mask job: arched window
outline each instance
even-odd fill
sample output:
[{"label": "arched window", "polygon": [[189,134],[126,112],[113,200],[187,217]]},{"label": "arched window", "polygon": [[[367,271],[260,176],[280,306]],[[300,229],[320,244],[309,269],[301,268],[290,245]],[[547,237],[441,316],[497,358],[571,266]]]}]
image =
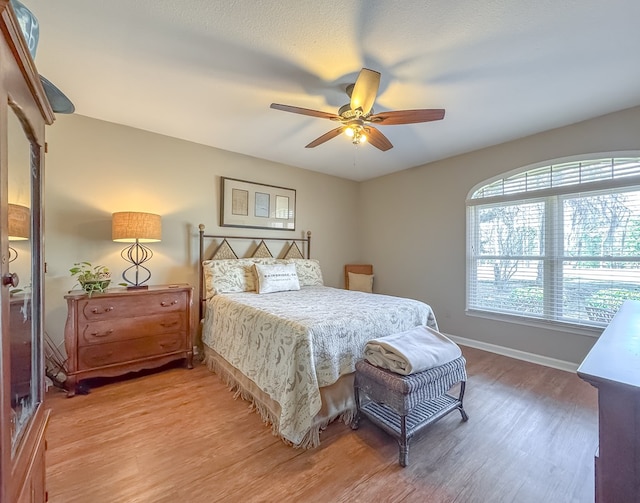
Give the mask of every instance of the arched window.
[{"label": "arched window", "polygon": [[489,312],[561,323],[595,326],[606,326],[625,299],[640,299],[640,157],[626,153],[620,156],[600,155],[584,160],[564,159],[560,162],[521,169],[472,190],[467,201],[467,311]]}]

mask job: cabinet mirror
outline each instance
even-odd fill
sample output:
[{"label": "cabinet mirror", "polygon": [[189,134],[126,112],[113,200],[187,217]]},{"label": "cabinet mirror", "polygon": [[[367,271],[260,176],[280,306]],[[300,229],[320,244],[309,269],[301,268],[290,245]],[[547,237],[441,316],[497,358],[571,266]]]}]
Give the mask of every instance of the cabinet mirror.
[{"label": "cabinet mirror", "polygon": [[41,400],[38,379],[39,366],[37,358],[38,346],[35,342],[32,311],[33,301],[33,291],[31,280],[34,274],[33,268],[32,231],[32,178],[34,174],[32,167],[32,151],[27,122],[19,119],[20,110],[18,106],[10,106],[8,116],[8,227],[9,253],[9,272],[14,277],[10,289],[10,303],[9,329],[10,337],[10,374],[12,449],[14,453],[30,420]]}]

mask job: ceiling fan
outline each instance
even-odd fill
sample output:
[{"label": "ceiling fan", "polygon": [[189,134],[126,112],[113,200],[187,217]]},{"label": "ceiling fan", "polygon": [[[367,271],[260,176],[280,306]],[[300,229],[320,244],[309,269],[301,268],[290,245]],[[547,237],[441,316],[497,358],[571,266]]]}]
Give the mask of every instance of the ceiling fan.
[{"label": "ceiling fan", "polygon": [[329,119],[341,123],[340,126],[326,133],[308,144],[305,148],[313,148],[343,133],[351,138],[352,143],[357,144],[367,141],[380,150],[387,151],[393,147],[388,138],[373,125],[401,125],[434,121],[444,119],[445,109],[424,109],[393,111],[374,113],[372,106],[376,98],[380,82],[380,72],[364,68],[360,72],[355,83],[348,86],[346,90],[351,102],[340,107],[337,114],[275,103],[270,104],[270,108],[309,116]]}]

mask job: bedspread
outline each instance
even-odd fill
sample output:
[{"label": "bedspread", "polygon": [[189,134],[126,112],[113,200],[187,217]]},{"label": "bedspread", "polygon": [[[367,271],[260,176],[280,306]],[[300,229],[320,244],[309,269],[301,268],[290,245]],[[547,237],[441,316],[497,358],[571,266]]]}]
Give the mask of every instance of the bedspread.
[{"label": "bedspread", "polygon": [[336,382],[340,376],[355,371],[355,362],[363,358],[364,345],[369,340],[423,325],[438,329],[431,307],[422,302],[410,299],[317,286],[305,287],[298,291],[279,292],[262,295],[251,292],[215,295],[208,301],[202,337],[205,344],[215,350],[232,365],[240,370],[281,406],[281,415],[276,426],[280,436],[298,446],[311,428],[312,420],[321,407],[320,388]]}]

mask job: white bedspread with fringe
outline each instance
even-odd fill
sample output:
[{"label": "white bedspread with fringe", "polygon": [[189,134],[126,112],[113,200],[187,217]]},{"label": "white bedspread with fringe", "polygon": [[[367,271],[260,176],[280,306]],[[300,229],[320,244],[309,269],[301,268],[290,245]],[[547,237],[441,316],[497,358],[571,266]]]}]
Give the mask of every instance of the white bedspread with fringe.
[{"label": "white bedspread with fringe", "polygon": [[320,388],[335,383],[341,376],[355,371],[355,362],[363,358],[365,344],[369,340],[404,331],[422,324],[438,330],[432,309],[425,303],[410,299],[317,286],[294,291],[259,294],[252,292],[216,295],[208,301],[202,335],[203,343],[213,349],[234,367],[238,369],[281,406],[280,417],[264,417],[284,440],[296,446],[308,448],[318,445],[318,432],[312,432],[313,419],[321,407]]}]

